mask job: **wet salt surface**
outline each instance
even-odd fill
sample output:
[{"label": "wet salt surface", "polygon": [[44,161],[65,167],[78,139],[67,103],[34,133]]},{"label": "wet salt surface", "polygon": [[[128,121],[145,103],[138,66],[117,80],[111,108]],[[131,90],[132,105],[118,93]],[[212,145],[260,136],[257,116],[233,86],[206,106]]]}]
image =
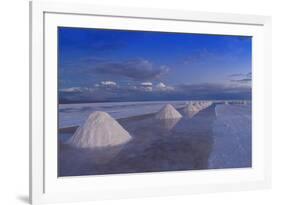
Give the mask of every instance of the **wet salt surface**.
[{"label": "wet salt surface", "polygon": [[251,105],[220,105],[215,108],[217,118],[214,123],[213,132],[214,143],[211,155],[209,159],[209,168],[224,168],[247,167],[251,167],[252,149],[252,139],[251,122],[252,124],[251,115]]},{"label": "wet salt surface", "polygon": [[[131,141],[123,145],[93,150],[89,149],[78,149],[70,147],[64,143],[73,133],[60,133],[59,162],[59,176],[73,176],[86,175],[107,174],[128,173],[151,172],[168,171],[191,170],[222,168],[238,168],[251,166],[251,110],[250,106],[238,105],[213,105],[208,108],[200,112],[191,119],[184,117],[179,119],[165,120],[155,120],[153,114],[140,116],[119,120],[119,122],[133,137]],[[178,110],[184,115],[183,110]]]}]

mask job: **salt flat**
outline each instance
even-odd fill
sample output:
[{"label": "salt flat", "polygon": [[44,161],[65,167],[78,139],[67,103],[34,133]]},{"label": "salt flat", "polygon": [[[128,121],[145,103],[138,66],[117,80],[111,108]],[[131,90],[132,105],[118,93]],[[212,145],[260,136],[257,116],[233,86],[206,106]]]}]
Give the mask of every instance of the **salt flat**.
[{"label": "salt flat", "polygon": [[216,119],[214,123],[213,132],[213,138],[214,140],[212,152],[209,159],[209,168],[224,168],[247,167],[251,166],[252,149],[251,130],[251,105],[217,105],[215,109],[216,113]]},{"label": "salt flat", "polygon": [[238,168],[251,166],[251,105],[234,105],[230,104],[226,105],[214,103],[191,118],[186,115],[183,108],[176,110],[184,117],[176,119],[168,119],[162,120],[156,119],[154,113],[126,118],[117,120],[123,128],[129,132],[132,137],[130,141],[121,145],[108,147],[97,149],[80,149],[74,148],[64,143],[73,133],[73,131],[68,133],[60,132],[59,161],[59,176],[71,176],[84,175],[107,174],[130,173],[148,172],[175,171],[226,168]]}]

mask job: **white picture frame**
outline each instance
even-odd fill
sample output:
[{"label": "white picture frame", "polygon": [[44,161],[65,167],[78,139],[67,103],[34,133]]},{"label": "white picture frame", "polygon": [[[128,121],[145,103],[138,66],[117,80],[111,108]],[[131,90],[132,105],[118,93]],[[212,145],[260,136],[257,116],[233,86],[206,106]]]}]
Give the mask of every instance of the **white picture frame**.
[{"label": "white picture frame", "polygon": [[[91,200],[155,196],[226,191],[234,191],[267,188],[271,187],[271,18],[264,16],[195,12],[180,10],[147,9],[114,7],[107,7],[88,4],[62,3],[36,1],[30,3],[30,126],[30,203],[39,204],[54,202],[69,202]],[[170,31],[200,33],[237,35],[241,34],[254,36],[253,54],[253,167],[248,169],[228,169],[197,171],[189,171],[162,173],[132,174],[60,178],[56,176],[57,168],[56,137],[56,114],[53,109],[57,104],[56,94],[52,92],[57,89],[56,83],[51,83],[56,77],[57,62],[56,43],[56,29],[59,26],[119,28],[142,30]]]}]

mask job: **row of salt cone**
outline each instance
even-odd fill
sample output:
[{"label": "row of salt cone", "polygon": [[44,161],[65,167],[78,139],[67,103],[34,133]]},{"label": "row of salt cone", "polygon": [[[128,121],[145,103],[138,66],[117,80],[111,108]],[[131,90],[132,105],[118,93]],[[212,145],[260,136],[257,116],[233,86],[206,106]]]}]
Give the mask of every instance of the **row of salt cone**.
[{"label": "row of salt cone", "polygon": [[[126,143],[132,138],[130,134],[113,118],[109,114],[105,112],[98,111],[92,113],[88,118],[83,125],[78,128],[74,134],[68,141],[69,144],[75,147],[86,148],[103,147],[114,146]],[[171,105],[167,103],[157,114],[156,112],[155,118],[160,120],[177,119],[181,118],[183,116]],[[188,103],[184,110],[188,117],[192,117],[202,110],[210,106],[213,103],[209,101],[202,101],[198,102],[192,102]]]},{"label": "row of salt cone", "polygon": [[[187,117],[191,118],[202,110],[212,105],[212,102],[210,101],[196,101],[194,102],[189,102],[183,109],[183,113],[187,115]],[[167,103],[157,114],[156,112],[155,118],[159,120],[174,119],[181,118],[182,116],[172,105],[168,104]]]},{"label": "row of salt cone", "polygon": [[185,112],[183,113],[186,113],[189,118],[192,118],[194,116],[202,110],[207,108],[212,105],[212,102],[210,101],[201,101],[197,102],[189,102],[186,107],[185,107],[183,111]]}]

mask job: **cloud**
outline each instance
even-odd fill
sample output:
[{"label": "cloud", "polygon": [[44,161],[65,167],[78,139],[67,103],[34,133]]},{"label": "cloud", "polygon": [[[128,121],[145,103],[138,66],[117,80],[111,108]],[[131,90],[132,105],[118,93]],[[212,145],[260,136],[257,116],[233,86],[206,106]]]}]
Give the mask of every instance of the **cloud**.
[{"label": "cloud", "polygon": [[85,91],[88,91],[90,93],[94,93],[95,95],[99,94],[97,95],[105,95],[101,92],[106,92],[110,91],[111,92],[115,92],[119,89],[119,85],[116,82],[109,80],[105,81],[102,81],[99,83],[94,84],[94,86],[90,88],[89,88]]},{"label": "cloud", "polygon": [[246,75],[241,73],[240,73],[234,73],[236,74],[231,74],[228,76],[232,78],[233,77],[242,77]]},{"label": "cloud", "polygon": [[250,72],[246,74],[247,77],[252,78],[252,72]]},{"label": "cloud", "polygon": [[247,72],[249,73],[238,73],[230,74],[229,76],[230,78],[241,77],[247,77],[251,78],[252,76],[252,72]]},{"label": "cloud", "polygon": [[83,90],[83,88],[79,87],[68,87],[70,88],[65,88],[59,89],[60,92],[73,93],[82,92]]},{"label": "cloud", "polygon": [[139,86],[135,86],[135,90],[143,91],[148,92],[152,92],[153,90],[153,86],[152,88],[153,84],[152,82],[141,82]]},{"label": "cloud", "polygon": [[140,91],[151,92],[153,91],[153,88],[151,87],[140,87],[139,89]]},{"label": "cloud", "polygon": [[150,87],[154,85],[150,82],[143,82],[142,81],[141,86]]},{"label": "cloud", "polygon": [[59,97],[60,97],[60,103],[81,102],[118,102],[122,101],[124,102],[128,101],[167,100],[173,100],[208,99],[212,100],[221,99],[251,99],[251,86],[248,84],[239,83],[227,84],[201,83],[203,84],[184,84],[176,85],[172,86],[166,85],[162,82],[154,85],[150,82],[144,82],[137,84],[126,84],[116,86],[112,86],[114,81],[103,81],[104,86],[100,83],[90,88],[85,87],[61,89]]},{"label": "cloud", "polygon": [[200,84],[182,85],[178,85],[177,91],[187,96],[191,96],[195,98],[225,99],[244,98],[250,98],[251,96],[251,87],[249,86],[242,85],[224,84],[204,83]]},{"label": "cloud", "polygon": [[100,84],[104,86],[115,86],[113,87],[117,86],[117,83],[113,81],[102,81]]},{"label": "cloud", "polygon": [[98,64],[94,67],[93,72],[100,74],[109,75],[114,76],[115,75],[139,81],[146,80],[151,80],[158,79],[169,71],[168,67],[163,65],[159,67],[156,67],[152,65],[152,63],[146,60],[140,59],[133,59],[135,60],[124,61],[106,62]]},{"label": "cloud", "polygon": [[250,78],[242,78],[244,79],[232,80],[231,81],[231,82],[242,83],[248,83],[252,82],[252,79]]},{"label": "cloud", "polygon": [[174,90],[174,87],[165,85],[164,83],[160,82],[155,86],[157,90],[162,91],[170,91]]},{"label": "cloud", "polygon": [[252,72],[247,72],[249,73],[241,73],[233,74],[229,75],[230,79],[230,82],[236,83],[240,83],[244,84],[247,83],[251,83],[252,81]]},{"label": "cloud", "polygon": [[174,87],[165,85],[164,83],[160,82],[154,86],[152,82],[143,82],[139,85],[141,86],[134,86],[135,91],[136,90],[145,91],[153,92],[151,91],[157,92],[161,91],[162,92],[169,91],[173,91],[174,89]]},{"label": "cloud", "polygon": [[157,84],[156,87],[160,89],[163,88],[165,88],[167,86],[163,83],[161,82]]}]

